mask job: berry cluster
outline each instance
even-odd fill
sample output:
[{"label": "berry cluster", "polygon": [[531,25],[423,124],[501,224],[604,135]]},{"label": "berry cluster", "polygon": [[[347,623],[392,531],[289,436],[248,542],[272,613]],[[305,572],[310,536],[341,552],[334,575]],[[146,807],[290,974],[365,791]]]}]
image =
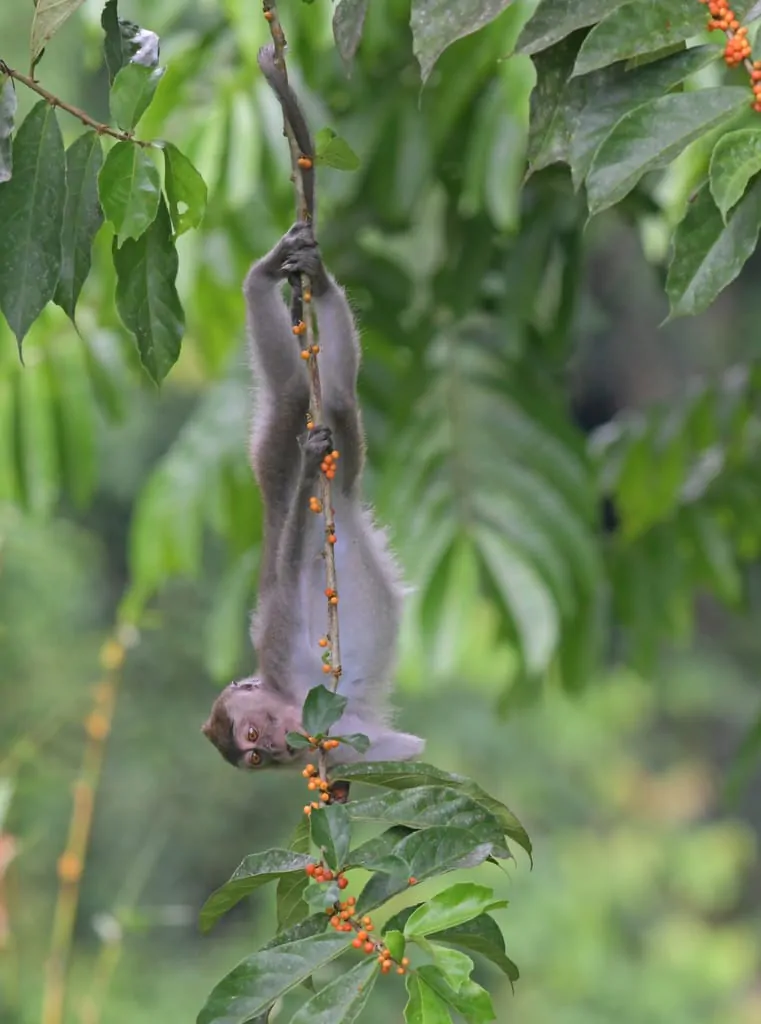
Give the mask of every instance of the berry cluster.
[{"label": "berry cluster", "polygon": [[324,592],[328,600],[331,605],[338,605],[338,596],[336,592],[333,588],[327,587]]},{"label": "berry cluster", "polygon": [[336,474],[336,469],[335,462],[340,458],[340,452],[334,450],[326,455],[320,467],[328,480],[333,480]]},{"label": "berry cluster", "polygon": [[305,873],[317,883],[327,883],[331,882],[335,879],[339,889],[344,890],[348,885],[348,881],[342,872],[335,873],[331,870],[318,862],[311,862],[305,866]]},{"label": "berry cluster", "polygon": [[744,63],[750,74],[754,97],[752,107],[757,112],[761,112],[761,61],[750,62],[752,50],[748,37],[748,28],[741,25],[734,11],[730,8],[728,0],[698,0],[708,6],[710,16],[707,28],[711,31],[723,31],[727,36],[724,52],[724,60],[728,67],[735,68]]},{"label": "berry cluster", "polygon": [[[370,916],[365,915],[361,919],[355,916],[356,898],[350,895],[346,900],[327,910],[330,915],[330,924],[337,932],[349,932],[356,931],[355,937],[352,941],[352,947],[369,955],[377,953],[381,973],[386,974],[390,972],[394,963],[391,953],[382,943],[374,941],[371,935],[374,929],[374,925]],[[405,957],[399,961],[396,974],[405,975],[409,966],[409,959]]]}]

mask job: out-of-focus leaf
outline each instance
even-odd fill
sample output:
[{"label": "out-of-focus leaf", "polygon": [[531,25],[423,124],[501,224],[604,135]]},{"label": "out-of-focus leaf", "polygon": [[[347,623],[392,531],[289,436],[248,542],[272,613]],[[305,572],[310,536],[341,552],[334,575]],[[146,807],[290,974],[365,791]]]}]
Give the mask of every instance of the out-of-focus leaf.
[{"label": "out-of-focus leaf", "polygon": [[571,35],[561,43],[534,59],[536,74],[536,85],[531,95],[530,106],[531,113],[528,142],[528,163],[531,171],[536,171],[557,162],[569,162],[570,147],[576,128],[576,124],[586,101],[586,83],[582,80],[569,80],[584,33],[578,32]]},{"label": "out-of-focus leaf", "polygon": [[357,49],[361,39],[364,22],[369,0],[340,0],[334,12],[332,24],[334,37],[338,51],[347,69],[351,69]]},{"label": "out-of-focus leaf", "polygon": [[162,143],[165,161],[165,184],[170,213],[175,232],[179,236],[188,230],[199,226],[204,216],[207,200],[207,185],[190,160],[173,143]]},{"label": "out-of-focus leaf", "polygon": [[240,662],[245,632],[244,626],[252,599],[255,572],[258,562],[258,550],[252,549],[242,556],[238,556],[221,578],[215,592],[206,630],[205,660],[208,671],[215,680],[229,679]]},{"label": "out-of-focus leaf", "polygon": [[730,766],[725,789],[730,800],[736,800],[741,790],[750,779],[758,764],[761,753],[761,712],[745,734]]},{"label": "out-of-focus leaf", "polygon": [[100,200],[106,217],[114,226],[117,236],[117,242],[120,246],[127,239],[139,239],[156,218],[161,196],[161,182],[157,167],[145,149],[130,142],[119,142],[109,151],[99,175],[98,183]]},{"label": "out-of-focus leaf", "polygon": [[16,94],[13,82],[8,76],[0,76],[0,184],[9,180],[12,174],[12,135],[15,123],[15,116],[17,104]]},{"label": "out-of-focus leaf", "polygon": [[30,54],[32,65],[36,64],[43,49],[65,22],[82,4],[85,0],[35,0],[31,31]]},{"label": "out-of-focus leaf", "polygon": [[131,131],[135,128],[143,114],[150,104],[166,68],[160,67],[147,67],[131,61],[118,71],[111,87],[109,98],[111,114],[114,121],[122,130]]},{"label": "out-of-focus leaf", "polygon": [[94,402],[85,355],[81,340],[76,336],[60,339],[50,347],[48,356],[55,401],[56,431],[65,485],[75,504],[82,507],[89,501],[95,487],[97,470],[96,439],[96,420]]},{"label": "out-of-focus leaf", "polygon": [[338,170],[353,171],[360,167],[360,161],[347,142],[329,128],[324,128],[315,135],[315,149],[316,157],[319,162]]},{"label": "out-of-focus leaf", "polygon": [[102,147],[100,138],[95,131],[81,134],[66,152],[66,200],[64,212],[62,235],[62,264],[54,300],[74,322],[76,305],[84,283],[90,271],[92,243],[103,221],[103,215],[98,196],[98,177],[103,161]]},{"label": "out-of-focus leaf", "polygon": [[[309,877],[304,873],[295,872],[282,875],[278,883],[276,893],[276,903],[278,926],[279,930],[289,929],[305,918],[308,912],[308,906],[302,897],[309,883]],[[306,816],[302,816],[293,834],[289,847],[294,853],[309,855],[311,848],[310,821]]]},{"label": "out-of-focus leaf", "polygon": [[20,448],[20,465],[22,477],[23,498],[26,508],[34,515],[42,517],[51,514],[60,492],[60,469],[56,433],[53,394],[48,365],[44,362],[28,368],[18,376],[18,441]]},{"label": "out-of-focus leaf", "polygon": [[319,685],[310,689],[305,700],[302,713],[302,724],[307,735],[314,736],[325,733],[334,723],[338,721],[346,708],[347,698],[327,689],[324,685]]},{"label": "out-of-focus leaf", "polygon": [[16,397],[13,378],[6,374],[0,374],[0,502],[16,503],[20,501],[20,468],[17,464],[16,409]]},{"label": "out-of-focus leaf", "polygon": [[61,268],[61,237],[66,189],[66,165],[63,141],[54,110],[44,100],[35,105],[18,130],[13,145],[13,177],[0,185],[0,224],[2,228],[2,244],[0,248],[0,308],[20,345],[29,328],[55,292]]},{"label": "out-of-focus leaf", "polygon": [[755,250],[761,221],[761,185],[757,182],[729,215],[726,224],[714,202],[707,186],[703,188],[689,206],[685,217],[676,229],[666,285],[666,289],[670,303],[670,317],[693,315],[703,311],[730,282],[736,278],[746,261]]},{"label": "out-of-focus leaf", "polygon": [[378,975],[377,959],[373,957],[360,962],[347,971],[343,972],[327,984],[301,1006],[291,1019],[290,1024],[353,1024],[367,1003]]},{"label": "out-of-focus leaf", "polygon": [[333,933],[282,944],[246,957],[214,988],[197,1018],[197,1024],[243,1024],[264,1011],[276,1000],[306,980],[316,971],[330,963],[350,947],[346,937],[338,937]]},{"label": "out-of-focus leaf", "polygon": [[462,882],[454,885],[438,893],[414,912],[405,924],[404,933],[408,939],[418,936],[426,936],[448,929],[453,929],[493,909],[505,907],[506,901],[495,901],[493,889],[470,882]]},{"label": "out-of-focus leaf", "polygon": [[335,873],[344,867],[351,841],[351,820],[345,806],[340,803],[334,803],[313,811],[310,818],[312,843],[322,852],[322,858]]},{"label": "out-of-focus leaf", "polygon": [[285,874],[297,872],[303,873],[309,859],[308,855],[288,850],[272,849],[262,853],[250,855],[244,859],[228,881],[209,896],[201,910],[199,920],[201,931],[209,931],[218,920],[241,900],[263,885],[275,880]]},{"label": "out-of-focus leaf", "polygon": [[587,177],[587,190],[590,213],[596,214],[624,198],[646,172],[670,162],[691,142],[748,106],[747,90],[738,87],[722,86],[688,93],[667,95],[643,104],[621,118],[597,150]]},{"label": "out-of-focus leaf", "polygon": [[113,257],[117,275],[116,302],[120,317],[135,337],[143,366],[156,383],[160,383],[174,364],[179,354],[184,328],[184,315],[175,286],[178,264],[178,259],[171,232],[171,224],[168,211],[162,198],[156,218],[138,239],[127,238],[120,247],[114,244]]},{"label": "out-of-focus leaf", "polygon": [[431,987],[420,977],[419,972],[407,975],[407,983],[408,1001],[405,1008],[404,1015],[405,1024],[451,1024],[451,1018],[447,1005]]},{"label": "out-of-focus leaf", "polygon": [[589,32],[580,50],[573,73],[578,76],[609,65],[619,60],[659,50],[700,34],[706,23],[706,12],[703,6],[690,0],[630,0],[609,14]]},{"label": "out-of-focus leaf", "polygon": [[718,141],[711,156],[710,169],[710,188],[715,202],[725,221],[729,212],[742,197],[749,182],[761,169],[761,129],[744,129],[725,134]]},{"label": "out-of-focus leaf", "polygon": [[420,66],[422,81],[426,82],[435,63],[444,50],[458,39],[477,31],[493,21],[513,0],[412,0],[410,23],[413,39],[413,50]]},{"label": "out-of-focus leaf", "polygon": [[518,52],[530,54],[537,53],[564,39],[577,30],[594,24],[625,2],[625,0],[540,0],[534,15],[530,18],[518,40],[517,47]]}]

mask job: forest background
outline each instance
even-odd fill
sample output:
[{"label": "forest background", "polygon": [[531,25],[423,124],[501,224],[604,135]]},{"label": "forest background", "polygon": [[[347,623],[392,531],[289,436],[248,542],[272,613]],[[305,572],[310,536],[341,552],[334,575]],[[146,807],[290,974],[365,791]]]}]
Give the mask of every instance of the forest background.
[{"label": "forest background", "polygon": [[[506,980],[483,968],[501,1024],[751,1023],[761,1016],[761,811],[758,761],[738,755],[759,707],[757,575],[724,565],[723,592],[735,615],[702,598],[691,630],[683,612],[697,588],[685,582],[674,618],[659,622],[657,552],[632,549],[642,574],[600,529],[597,556],[631,568],[636,643],[618,629],[605,647],[608,665],[568,687],[521,673],[516,648],[540,651],[553,622],[543,605],[524,618],[518,639],[504,623],[503,596],[484,584],[468,535],[470,502],[496,482],[515,498],[512,539],[518,551],[537,543],[521,505],[520,475],[510,460],[511,431],[552,466],[553,446],[526,424],[525,409],[578,454],[588,432],[621,411],[647,410],[683,396],[690,381],[749,364],[757,352],[758,257],[704,315],[667,323],[657,222],[644,229],[616,211],[585,225],[585,211],[561,174],[549,167],[521,199],[531,72],[526,56],[504,61],[531,4],[517,2],[488,28],[455,44],[441,59],[419,103],[406,4],[393,1],[371,9],[353,75],[347,79],[331,41],[329,4],[283,4],[293,75],[314,125],[332,124],[362,157],[360,174],[320,170],[320,238],[325,257],[359,309],[365,354],[361,384],[369,446],[368,495],[389,527],[412,584],[398,681],[403,723],[427,737],[429,761],[484,783],[513,807],[532,834],[536,855],[533,873],[522,854],[495,888],[510,904],[503,920],[509,951],[523,973],[513,995]],[[139,643],[129,651],[104,764],[78,914],[68,1019],[86,1024],[193,1019],[214,981],[267,934],[272,899],[265,891],[230,915],[211,938],[198,935],[197,908],[249,850],[285,842],[294,822],[282,809],[299,807],[298,780],[230,772],[198,731],[217,687],[250,665],[245,626],[258,557],[259,507],[244,461],[247,403],[240,283],[247,267],[291,223],[292,198],[277,112],[254,65],[267,30],[248,2],[134,1],[119,12],[159,33],[170,72],[140,129],[172,139],[196,162],[210,188],[204,226],[181,239],[179,290],[188,315],[183,354],[159,392],[141,373],[134,346],[116,317],[106,231],[97,240],[93,271],[77,310],[81,339],[59,309],[47,309],[24,342],[24,369],[9,329],[0,325],[0,380],[22,396],[23,509],[4,504],[0,520],[0,825],[17,850],[0,889],[0,1023],[37,1022],[57,886],[56,865],[65,841],[99,657],[121,607],[141,607]],[[87,2],[54,40],[43,60],[46,87],[105,120],[100,4]],[[417,503],[430,424],[446,427],[445,559]],[[547,281],[536,271],[549,229],[563,242],[566,302],[542,319]],[[17,3],[0,8],[0,57],[24,68],[29,26]],[[386,1004],[369,1008],[365,1024],[396,1019],[405,997],[389,985]],[[660,189],[665,206],[689,174],[689,152]],[[84,358],[94,370],[92,388],[73,370]],[[34,99],[19,89],[19,122]],[[466,336],[446,335],[453,311]],[[605,489],[586,494],[592,510]],[[493,457],[504,437],[505,464]],[[66,121],[67,142],[80,129]]]}]

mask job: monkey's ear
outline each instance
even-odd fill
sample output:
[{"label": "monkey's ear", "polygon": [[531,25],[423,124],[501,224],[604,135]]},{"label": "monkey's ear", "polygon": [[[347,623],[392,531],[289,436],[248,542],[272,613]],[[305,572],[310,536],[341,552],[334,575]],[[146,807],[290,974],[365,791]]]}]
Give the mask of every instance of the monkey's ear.
[{"label": "monkey's ear", "polygon": [[212,721],[209,717],[204,723],[201,728],[202,733],[210,739],[213,729]]}]

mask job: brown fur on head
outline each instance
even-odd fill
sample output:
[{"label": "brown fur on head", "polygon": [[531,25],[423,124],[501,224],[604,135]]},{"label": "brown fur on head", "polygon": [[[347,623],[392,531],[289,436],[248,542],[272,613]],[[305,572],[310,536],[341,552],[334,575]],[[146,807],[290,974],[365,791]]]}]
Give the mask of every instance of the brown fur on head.
[{"label": "brown fur on head", "polygon": [[214,701],[209,717],[202,727],[202,731],[227,761],[236,767],[257,768],[294,763],[300,754],[286,743],[286,733],[301,730],[299,710],[287,703],[280,694],[266,687],[258,679],[247,679],[229,684]]}]

